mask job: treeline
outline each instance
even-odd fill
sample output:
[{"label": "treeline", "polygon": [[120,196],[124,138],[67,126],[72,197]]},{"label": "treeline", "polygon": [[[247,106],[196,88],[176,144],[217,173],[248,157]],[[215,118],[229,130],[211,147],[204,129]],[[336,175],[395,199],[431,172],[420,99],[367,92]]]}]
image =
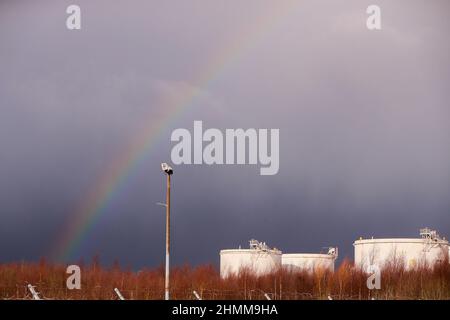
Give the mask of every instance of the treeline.
[{"label": "treeline", "polygon": [[[248,270],[243,270],[237,275],[221,280],[218,270],[212,265],[204,265],[193,267],[187,265],[171,268],[171,299],[195,299],[194,291],[198,292],[202,299],[240,299],[249,300],[270,298],[275,299],[354,299],[358,300],[375,299],[450,299],[450,265],[447,261],[430,268],[423,267],[412,270],[405,270],[402,265],[389,264],[381,270],[381,288],[369,290],[367,286],[368,274],[355,267],[348,261],[344,261],[334,273],[321,270],[311,273],[282,270],[264,276],[256,277]],[[109,268],[102,267],[95,261],[88,265],[81,265],[81,289],[68,290],[66,284],[68,276],[65,265],[50,264],[43,260],[38,263],[12,263],[0,265],[0,299],[31,299],[32,297],[26,285],[33,284],[42,299],[119,299],[113,288],[118,288],[125,299],[164,299],[164,267],[160,267],[137,272],[123,269],[117,264]]]}]

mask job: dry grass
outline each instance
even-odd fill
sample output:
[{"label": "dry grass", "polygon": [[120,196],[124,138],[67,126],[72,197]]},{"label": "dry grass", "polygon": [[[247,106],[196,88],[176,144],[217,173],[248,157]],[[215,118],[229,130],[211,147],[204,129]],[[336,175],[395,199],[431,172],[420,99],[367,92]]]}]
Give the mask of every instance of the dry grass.
[{"label": "dry grass", "polygon": [[[448,262],[429,268],[424,267],[409,271],[398,265],[388,265],[382,271],[381,290],[369,290],[366,285],[368,275],[345,260],[334,273],[320,271],[313,274],[283,270],[261,277],[256,277],[244,269],[239,275],[222,280],[214,266],[208,265],[193,267],[186,265],[171,269],[171,298],[176,299],[195,299],[191,291],[195,290],[205,299],[263,299],[266,292],[273,299],[326,299],[330,296],[335,299],[450,299],[450,266]],[[26,284],[32,283],[44,299],[118,299],[113,290],[117,286],[126,299],[162,299],[164,288],[164,271],[163,267],[135,272],[121,269],[117,264],[110,268],[101,268],[94,258],[94,262],[88,265],[80,265],[82,270],[82,290],[67,290],[66,285],[66,266],[45,263],[44,259],[38,263],[14,263],[0,265],[0,299],[30,299],[32,295],[27,291]]]}]

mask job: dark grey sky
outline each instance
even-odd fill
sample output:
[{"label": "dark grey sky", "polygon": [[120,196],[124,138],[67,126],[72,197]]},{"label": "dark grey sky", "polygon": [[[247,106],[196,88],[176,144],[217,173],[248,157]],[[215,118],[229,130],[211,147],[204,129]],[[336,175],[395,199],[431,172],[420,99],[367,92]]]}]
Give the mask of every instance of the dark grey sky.
[{"label": "dark grey sky", "polygon": [[[287,252],[315,252],[328,245],[338,245],[341,256],[353,257],[352,242],[360,236],[416,236],[421,226],[437,228],[441,234],[450,237],[450,45],[448,40],[450,1],[419,1],[296,1],[280,19],[280,1],[194,1],[0,0],[0,261],[33,260],[48,255],[59,240],[64,226],[110,162],[132,141],[138,127],[157,125],[160,97],[172,96],[187,87],[198,87],[193,78],[225,43],[243,44],[209,83],[197,88],[203,94],[163,130],[144,160],[126,180],[75,254],[88,259],[98,252],[106,264],[117,258],[121,263],[135,268],[160,265],[164,260],[164,209],[154,204],[164,200],[164,176],[160,173],[159,162],[170,160],[170,135],[173,129],[183,127],[192,130],[193,120],[203,120],[205,128],[280,128],[280,170],[277,176],[260,176],[257,166],[176,166],[173,182],[173,263],[218,263],[218,250],[245,245],[250,238],[260,239]],[[65,28],[66,9],[71,3],[82,6],[82,31],[70,31]],[[366,30],[366,7],[376,3],[382,8],[382,31]]]}]

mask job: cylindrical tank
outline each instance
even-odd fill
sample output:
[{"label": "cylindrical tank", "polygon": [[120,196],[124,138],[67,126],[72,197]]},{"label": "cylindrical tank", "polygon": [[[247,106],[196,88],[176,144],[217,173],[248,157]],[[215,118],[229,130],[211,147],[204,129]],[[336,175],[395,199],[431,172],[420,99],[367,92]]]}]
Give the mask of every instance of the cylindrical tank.
[{"label": "cylindrical tank", "polygon": [[282,254],[282,266],[288,270],[293,271],[301,271],[314,272],[319,270],[328,271],[334,272],[334,267],[337,256],[337,248],[329,248],[328,253],[319,254],[309,253],[304,253]]},{"label": "cylindrical tank", "polygon": [[425,228],[420,230],[420,238],[405,238],[361,239],[354,242],[355,265],[364,269],[371,265],[375,265],[382,268],[390,264],[403,267],[408,270],[420,267],[432,267],[434,264],[445,260],[449,253],[449,244],[447,240],[440,238],[436,231]]},{"label": "cylindrical tank", "polygon": [[281,260],[282,252],[274,248],[274,249],[269,248],[265,243],[261,243],[255,240],[250,240],[250,249],[229,249],[220,251],[220,272],[221,278],[225,278],[231,275],[235,275],[244,270],[250,271],[257,276],[260,276],[278,270],[281,266]]}]

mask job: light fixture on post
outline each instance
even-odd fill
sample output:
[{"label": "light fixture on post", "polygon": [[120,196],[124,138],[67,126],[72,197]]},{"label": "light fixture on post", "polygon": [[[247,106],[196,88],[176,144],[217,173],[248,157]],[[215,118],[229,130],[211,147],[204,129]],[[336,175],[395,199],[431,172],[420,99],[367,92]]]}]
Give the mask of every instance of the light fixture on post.
[{"label": "light fixture on post", "polygon": [[167,178],[166,202],[166,246],[166,250],[165,273],[165,300],[169,300],[169,281],[170,249],[170,188],[171,176],[173,173],[173,169],[166,163],[162,163],[161,166],[162,171],[166,174]]}]

